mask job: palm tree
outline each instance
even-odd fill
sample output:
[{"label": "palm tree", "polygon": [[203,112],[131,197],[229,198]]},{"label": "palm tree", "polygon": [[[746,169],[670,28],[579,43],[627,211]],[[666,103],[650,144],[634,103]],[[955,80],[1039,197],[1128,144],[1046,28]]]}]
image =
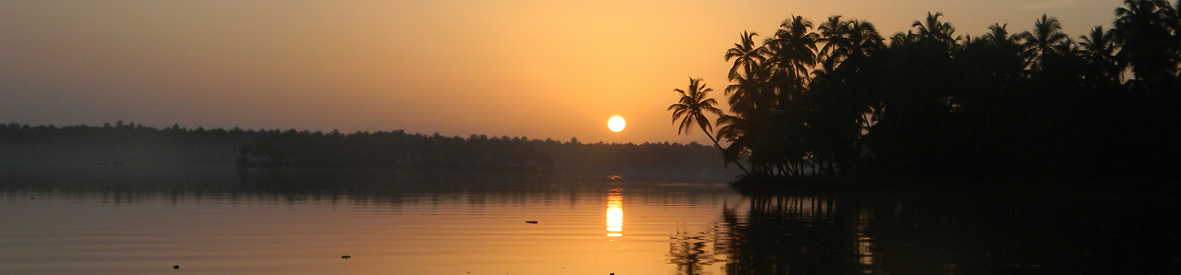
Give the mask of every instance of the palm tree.
[{"label": "palm tree", "polygon": [[849,39],[853,48],[848,59],[857,59],[869,56],[871,52],[878,50],[883,46],[882,42],[882,38],[872,23],[865,21],[858,21],[854,20],[849,22]]},{"label": "palm tree", "polygon": [[994,25],[988,27],[989,31],[972,43],[977,46],[968,50],[982,55],[978,58],[983,58],[982,62],[992,66],[986,69],[978,66],[973,66],[977,69],[985,69],[998,81],[1010,81],[1017,78],[1026,73],[1027,60],[1023,55],[1024,49],[1021,43],[1023,36],[1022,34],[1010,35],[1007,29],[1007,24],[994,23]]},{"label": "palm tree", "polygon": [[1080,42],[1078,43],[1081,49],[1080,53],[1090,66],[1098,70],[1097,73],[1109,80],[1119,83],[1122,78],[1122,73],[1124,69],[1116,59],[1116,46],[1113,41],[1113,31],[1104,31],[1101,26],[1097,26],[1091,30],[1089,35],[1079,36]]},{"label": "palm tree", "polygon": [[[673,111],[672,118],[674,124],[680,119],[680,124],[678,128],[678,134],[688,134],[696,123],[705,133],[723,154],[725,154],[725,150],[712,135],[712,127],[709,119],[705,117],[706,112],[721,116],[725,113],[716,107],[717,101],[707,95],[713,88],[707,88],[700,78],[690,78],[690,83],[687,90],[675,89],[673,91],[682,95],[678,103],[670,105],[667,110]],[[735,164],[745,173],[749,173],[741,164],[735,161]]]},{"label": "palm tree", "polygon": [[1057,19],[1043,14],[1042,18],[1035,22],[1035,27],[1033,32],[1023,32],[1020,36],[1025,40],[1023,44],[1026,50],[1023,54],[1025,55],[1032,69],[1041,69],[1039,68],[1033,68],[1032,65],[1044,60],[1049,54],[1063,54],[1065,53],[1057,50],[1066,45],[1072,43],[1067,35],[1061,32],[1061,25]]},{"label": "palm tree", "polygon": [[775,35],[765,41],[768,56],[767,63],[776,69],[775,75],[780,83],[780,98],[790,98],[791,95],[798,94],[802,89],[809,72],[810,67],[816,64],[816,54],[819,35],[811,31],[813,23],[799,16],[795,16],[784,21]]},{"label": "palm tree", "polygon": [[[729,80],[736,80],[743,75],[749,77],[752,72],[766,60],[764,56],[765,48],[761,46],[755,46],[754,39],[758,34],[754,32],[744,32],[740,35],[741,43],[735,43],[733,48],[727,50],[725,57],[726,62],[734,58],[734,64],[729,73]],[[740,68],[743,70],[741,75],[738,73]]]},{"label": "palm tree", "polygon": [[1118,7],[1115,11],[1116,17],[1113,38],[1115,42],[1121,45],[1118,54],[1119,58],[1127,62],[1135,76],[1137,80],[1159,83],[1173,78],[1177,71],[1177,63],[1181,59],[1176,52],[1178,45],[1173,45],[1169,29],[1169,19],[1176,16],[1175,11],[1168,2],[1160,0],[1125,0],[1126,7]]},{"label": "palm tree", "polygon": [[982,39],[994,45],[995,46],[1004,47],[1015,44],[1020,38],[1020,36],[1009,36],[1007,29],[1007,24],[1001,25],[1003,24],[995,23],[994,25],[989,27],[990,32],[984,35]]},{"label": "palm tree", "polygon": [[958,36],[953,38],[955,28],[948,22],[941,22],[938,18],[942,16],[942,12],[936,12],[934,15],[929,12],[925,22],[917,20],[912,23],[912,27],[917,27],[918,31],[917,35],[924,38],[932,38],[945,43],[950,46],[960,39]]},{"label": "palm tree", "polygon": [[829,72],[833,71],[838,64],[840,62],[852,55],[853,42],[850,38],[851,34],[848,21],[842,21],[840,15],[834,15],[820,25],[817,29],[821,36],[824,46],[819,49],[818,55],[824,71]]},{"label": "palm tree", "polygon": [[866,57],[873,51],[881,47],[881,38],[873,24],[865,21],[850,20],[842,21],[839,14],[831,17],[817,29],[821,36],[824,45],[817,54],[823,66],[825,71],[831,71],[843,62],[850,59],[858,59]]},{"label": "palm tree", "polygon": [[[736,161],[742,151],[749,147],[750,131],[754,130],[752,125],[750,125],[748,120],[738,116],[728,115],[722,115],[717,120],[716,124],[720,127],[718,131],[718,138],[727,140],[732,143],[724,151],[724,158],[728,161]],[[752,163],[752,169],[759,170],[756,164]]]},{"label": "palm tree", "polygon": [[755,66],[753,70],[732,80],[735,83],[730,85],[724,90],[724,94],[730,97],[728,102],[730,106],[730,111],[738,116],[747,117],[756,116],[756,113],[763,113],[770,112],[775,104],[775,97],[772,89],[768,87],[770,75],[770,69],[765,66]]}]

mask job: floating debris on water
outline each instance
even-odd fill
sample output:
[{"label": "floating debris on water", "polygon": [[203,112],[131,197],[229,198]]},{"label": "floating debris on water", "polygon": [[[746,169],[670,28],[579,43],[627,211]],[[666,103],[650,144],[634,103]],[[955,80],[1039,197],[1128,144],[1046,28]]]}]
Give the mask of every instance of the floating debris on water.
[{"label": "floating debris on water", "polygon": [[174,265],[173,267],[174,269],[178,269],[181,267],[178,265]]},{"label": "floating debris on water", "polygon": [[349,259],[352,257],[349,255],[344,255],[340,257],[343,259]]},{"label": "floating debris on water", "polygon": [[530,221],[525,221],[525,223],[532,224],[538,224],[538,221],[532,220]]}]

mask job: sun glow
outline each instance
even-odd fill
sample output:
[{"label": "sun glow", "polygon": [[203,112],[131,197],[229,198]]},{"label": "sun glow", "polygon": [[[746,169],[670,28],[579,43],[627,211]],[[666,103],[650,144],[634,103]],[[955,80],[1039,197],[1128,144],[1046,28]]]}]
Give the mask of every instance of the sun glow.
[{"label": "sun glow", "polygon": [[609,119],[608,124],[609,129],[614,132],[621,132],[626,126],[626,121],[620,116],[614,116]]}]

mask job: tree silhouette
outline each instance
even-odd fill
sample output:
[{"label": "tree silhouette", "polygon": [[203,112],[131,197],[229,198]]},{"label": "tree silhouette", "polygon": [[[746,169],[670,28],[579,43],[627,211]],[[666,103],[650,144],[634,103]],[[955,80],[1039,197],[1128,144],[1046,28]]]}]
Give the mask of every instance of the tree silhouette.
[{"label": "tree silhouette", "polygon": [[1161,85],[1170,81],[1177,73],[1177,63],[1181,60],[1178,56],[1175,35],[1170,35],[1170,25],[1176,25],[1176,12],[1168,2],[1160,0],[1125,0],[1126,7],[1116,8],[1115,30],[1113,34],[1114,41],[1122,45],[1117,55],[1121,60],[1126,61],[1141,85]]},{"label": "tree silhouette", "polygon": [[940,21],[939,18],[944,15],[940,12],[932,14],[928,11],[928,15],[924,21],[917,20],[912,23],[912,27],[916,27],[918,32],[917,35],[923,38],[931,38],[953,46],[961,38],[957,36],[953,37],[955,30],[950,23]]},{"label": "tree silhouette", "polygon": [[[1128,0],[1117,12],[1115,29],[1096,28],[1074,44],[1055,18],[1045,14],[1035,20],[1033,30],[1012,35],[1006,24],[992,24],[983,36],[962,38],[940,12],[929,12],[926,17],[911,24],[912,29],[892,35],[888,46],[870,23],[832,15],[813,29],[813,24],[801,16],[789,16],[761,46],[754,44],[754,35],[746,31],[724,57],[730,61],[730,83],[725,90],[730,109],[725,113],[712,109],[705,111],[717,114],[717,138],[731,142],[723,151],[723,161],[735,161],[745,153],[755,175],[840,174],[1017,178],[1031,180],[1112,176],[1165,177],[1179,174],[1163,167],[1181,164],[1181,80],[1181,17],[1175,7],[1161,0]],[[1123,74],[1130,69],[1135,77],[1125,83]],[[682,121],[682,131],[694,122]],[[708,125],[697,125],[708,132]]]},{"label": "tree silhouette", "polygon": [[[740,35],[741,43],[735,43],[733,48],[727,50],[725,57],[726,62],[734,58],[734,64],[731,69],[728,76],[730,80],[736,80],[744,76],[749,78],[755,69],[754,68],[761,65],[766,59],[763,54],[765,50],[762,46],[755,46],[754,39],[758,34],[754,32],[744,32]],[[742,69],[741,73],[738,69]]]},{"label": "tree silhouette", "polygon": [[[1033,32],[1025,32],[1018,35],[1024,40],[1023,45],[1026,50],[1023,54],[1028,59],[1027,63],[1032,67],[1035,64],[1042,64],[1042,60],[1048,56],[1055,55],[1069,54],[1069,51],[1062,51],[1062,46],[1072,43],[1067,35],[1061,32],[1061,25],[1057,19],[1044,14],[1041,18],[1037,20]],[[1040,70],[1043,68],[1030,68],[1034,70]]]},{"label": "tree silhouette", "polygon": [[[673,90],[681,95],[678,103],[670,105],[667,110],[673,111],[672,118],[674,124],[679,120],[678,134],[688,134],[695,125],[699,126],[723,154],[725,154],[725,150],[712,135],[712,127],[709,119],[705,117],[706,112],[721,116],[724,112],[716,107],[717,101],[707,95],[713,88],[706,88],[701,78],[689,78],[690,83],[686,90],[676,89]],[[745,173],[750,173],[739,162],[734,163]]]},{"label": "tree silhouette", "polygon": [[1094,70],[1091,75],[1102,76],[1106,76],[1105,80],[1117,83],[1122,82],[1122,78],[1124,69],[1123,64],[1116,59],[1117,50],[1113,37],[1113,32],[1109,31],[1104,31],[1101,26],[1097,26],[1091,30],[1089,35],[1080,36],[1079,45],[1081,49],[1080,55],[1087,61],[1088,67]]},{"label": "tree silhouette", "polygon": [[816,54],[819,35],[811,31],[812,27],[812,22],[805,19],[801,16],[795,16],[782,23],[774,36],[765,41],[768,56],[767,63],[775,69],[773,73],[774,82],[779,84],[780,104],[790,101],[790,97],[799,94],[802,90],[811,67],[816,63]]}]

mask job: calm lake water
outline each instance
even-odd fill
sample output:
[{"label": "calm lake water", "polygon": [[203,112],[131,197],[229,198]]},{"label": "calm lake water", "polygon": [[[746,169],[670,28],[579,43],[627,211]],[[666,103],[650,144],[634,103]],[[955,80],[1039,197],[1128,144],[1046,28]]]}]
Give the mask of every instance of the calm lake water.
[{"label": "calm lake water", "polygon": [[242,173],[229,168],[120,164],[8,163],[0,171],[0,274],[597,274],[1177,274],[1181,265],[1181,206],[1172,194],[968,194],[953,191],[859,194],[801,194],[749,197],[738,194],[723,183],[639,182],[563,178],[559,175],[467,173],[432,173],[255,169]]}]

